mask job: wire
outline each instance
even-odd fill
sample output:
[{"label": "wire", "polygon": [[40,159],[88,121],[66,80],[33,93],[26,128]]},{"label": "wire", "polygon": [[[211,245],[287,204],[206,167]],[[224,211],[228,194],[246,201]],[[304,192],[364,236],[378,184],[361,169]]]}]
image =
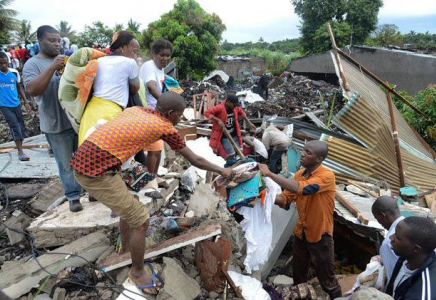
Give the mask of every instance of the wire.
[{"label": "wire", "polygon": [[[115,280],[109,274],[105,272],[100,270],[94,263],[88,260],[84,257],[77,254],[70,253],[54,252],[47,252],[43,254],[56,255],[68,255],[72,257],[77,257],[83,260],[94,269],[99,271],[108,278],[114,285],[106,285],[101,287],[93,285],[88,285],[72,280],[64,279],[65,282],[68,282],[76,285],[94,289],[101,288],[109,288],[113,290],[121,291],[121,294],[125,296],[126,298],[135,300],[124,293],[126,289],[124,286],[117,285]],[[34,241],[35,237],[31,234],[23,230],[13,228],[8,225],[3,221],[1,217],[5,215],[5,211],[9,204],[9,200],[6,186],[0,182],[0,186],[4,192],[6,203],[4,208],[0,215],[0,224],[4,225],[8,229],[14,232],[18,233],[23,234],[29,237],[29,242],[33,258],[40,268],[51,277],[57,275],[50,272],[43,266],[42,266],[37,257],[39,251],[34,246]],[[129,290],[128,292],[143,297],[144,299],[148,299],[144,295]],[[10,162],[2,169],[3,170]]]}]

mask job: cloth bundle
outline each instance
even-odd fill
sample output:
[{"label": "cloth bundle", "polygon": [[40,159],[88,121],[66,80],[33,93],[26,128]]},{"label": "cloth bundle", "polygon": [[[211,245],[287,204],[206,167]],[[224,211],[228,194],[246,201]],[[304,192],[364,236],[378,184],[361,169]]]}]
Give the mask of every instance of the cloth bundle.
[{"label": "cloth bundle", "polygon": [[90,48],[81,48],[72,54],[69,58],[60,81],[58,95],[60,103],[72,125],[73,129],[77,132],[79,132],[80,122],[86,105],[90,97],[91,91],[98,67],[97,59],[105,55],[105,54],[100,51]]}]

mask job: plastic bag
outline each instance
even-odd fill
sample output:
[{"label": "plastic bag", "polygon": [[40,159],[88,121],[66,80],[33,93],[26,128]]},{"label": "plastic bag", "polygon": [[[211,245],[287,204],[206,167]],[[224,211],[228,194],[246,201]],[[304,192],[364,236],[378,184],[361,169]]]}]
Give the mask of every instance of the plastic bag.
[{"label": "plastic bag", "polygon": [[192,193],[194,191],[197,184],[198,176],[195,170],[195,168],[194,166],[190,166],[182,175],[181,180],[181,185],[188,191]]},{"label": "plastic bag", "polygon": [[365,271],[358,275],[356,281],[351,290],[347,292],[344,296],[352,294],[356,290],[361,287],[373,287],[379,290],[384,290],[385,280],[386,279],[384,266],[380,262],[380,256],[374,256],[367,265]]}]

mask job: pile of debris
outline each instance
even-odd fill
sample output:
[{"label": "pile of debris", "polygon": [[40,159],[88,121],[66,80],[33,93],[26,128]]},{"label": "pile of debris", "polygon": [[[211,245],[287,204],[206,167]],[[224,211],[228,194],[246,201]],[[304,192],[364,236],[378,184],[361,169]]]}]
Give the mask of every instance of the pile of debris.
[{"label": "pile of debris", "polygon": [[[2,190],[0,237],[0,290],[17,300],[44,294],[52,299],[124,299],[137,297],[141,293],[128,278],[130,255],[118,255],[120,236],[118,230],[119,219],[111,216],[111,211],[99,202],[89,202],[87,193],[82,196],[83,211],[75,213],[69,212],[68,203],[64,203],[62,186],[58,179],[35,179],[26,181],[17,174],[13,181],[1,184]],[[166,168],[160,167],[159,178],[134,195],[150,210],[152,231],[145,237],[146,249],[144,259],[151,262],[155,271],[162,276],[165,283],[157,299],[188,299],[201,298],[215,299],[224,295],[229,299],[240,298],[240,291],[234,285],[230,274],[242,274],[246,267],[246,256],[247,246],[243,229],[230,213],[222,196],[216,192],[209,181],[210,175],[191,166],[181,157],[168,152],[167,157],[174,157]],[[283,222],[277,230],[271,256],[264,269],[254,272],[259,280],[269,274],[291,234],[287,225],[297,216],[279,209]],[[208,142],[206,137],[188,142],[193,149],[206,149]],[[221,157],[207,157],[211,161],[224,163]],[[284,285],[279,278],[270,284]],[[48,155],[46,159],[55,160]],[[37,151],[49,151],[45,148]]]},{"label": "pile of debris", "polygon": [[247,106],[246,112],[249,117],[254,118],[259,117],[259,112],[263,115],[276,115],[284,117],[294,117],[309,112],[313,112],[321,109],[326,119],[330,114],[333,116],[343,107],[342,92],[340,88],[323,81],[318,81],[312,80],[304,76],[289,75],[287,82],[283,82],[280,77],[274,78],[270,85],[268,100],[256,102]]}]

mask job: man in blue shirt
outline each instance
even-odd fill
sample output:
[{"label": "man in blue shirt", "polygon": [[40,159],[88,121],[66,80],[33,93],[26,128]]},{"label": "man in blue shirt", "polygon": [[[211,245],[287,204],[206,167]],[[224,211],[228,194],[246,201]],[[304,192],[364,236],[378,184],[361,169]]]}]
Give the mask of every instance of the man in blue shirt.
[{"label": "man in blue shirt", "polygon": [[31,108],[27,100],[24,92],[20,84],[20,76],[17,70],[8,68],[8,57],[4,52],[0,52],[0,111],[5,118],[10,128],[11,134],[15,142],[18,151],[19,159],[22,161],[26,161],[30,158],[23,152],[22,143],[24,136],[25,127],[19,98],[18,97],[18,93],[19,93],[24,102],[25,107],[30,114]]}]

